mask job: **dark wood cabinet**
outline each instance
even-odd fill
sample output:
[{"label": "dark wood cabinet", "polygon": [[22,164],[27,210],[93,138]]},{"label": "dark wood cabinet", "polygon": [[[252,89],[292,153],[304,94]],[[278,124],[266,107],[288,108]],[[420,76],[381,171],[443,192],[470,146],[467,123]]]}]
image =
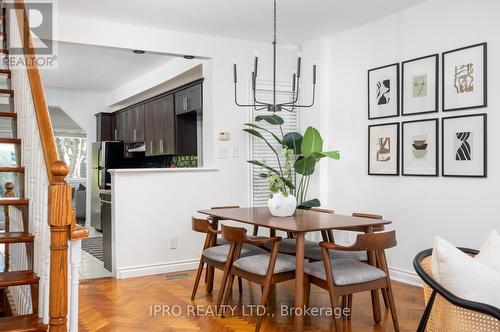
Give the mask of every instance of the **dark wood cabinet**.
[{"label": "dark wood cabinet", "polygon": [[130,142],[130,112],[127,110],[117,113],[117,114],[115,118],[115,140],[122,141],[126,143]]},{"label": "dark wood cabinet", "polygon": [[96,116],[96,141],[111,141],[115,139],[114,134],[114,113],[97,113]]},{"label": "dark wood cabinet", "polygon": [[129,133],[130,137],[129,138],[130,142],[140,142],[144,141],[145,135],[144,136],[145,124],[145,105],[141,104],[130,109],[128,112],[130,112],[130,124]]},{"label": "dark wood cabinet", "polygon": [[194,111],[202,110],[202,87],[200,83],[195,85],[187,88],[175,93],[175,111],[176,115],[178,115]]},{"label": "dark wood cabinet", "polygon": [[175,154],[175,124],[174,101],[173,95],[169,95],[147,102],[145,106],[145,136],[146,156],[168,155]]}]

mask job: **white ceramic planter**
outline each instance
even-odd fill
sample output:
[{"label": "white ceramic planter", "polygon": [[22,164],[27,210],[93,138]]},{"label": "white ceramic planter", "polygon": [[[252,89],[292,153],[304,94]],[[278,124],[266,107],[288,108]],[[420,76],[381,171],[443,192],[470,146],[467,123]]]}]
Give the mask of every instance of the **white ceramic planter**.
[{"label": "white ceramic planter", "polygon": [[286,197],[281,193],[273,193],[271,198],[268,199],[268,207],[270,211],[271,215],[278,217],[287,217],[292,216],[295,211],[296,207],[296,198],[290,194]]}]

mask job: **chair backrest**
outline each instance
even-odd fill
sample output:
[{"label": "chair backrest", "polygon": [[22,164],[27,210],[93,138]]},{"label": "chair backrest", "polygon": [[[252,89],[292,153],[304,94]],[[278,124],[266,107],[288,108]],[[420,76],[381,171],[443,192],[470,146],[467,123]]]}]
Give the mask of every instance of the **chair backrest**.
[{"label": "chair backrest", "polygon": [[335,214],[335,211],[330,209],[320,208],[312,208],[309,210],[323,213]]},{"label": "chair backrest", "polygon": [[197,217],[192,217],[192,230],[196,232],[208,234],[211,234],[213,231],[208,220],[204,219],[196,218]]},{"label": "chair backrest", "polygon": [[237,208],[240,208],[240,206],[236,205],[232,205],[228,206],[219,206],[211,207],[210,209],[214,210],[221,209]]},{"label": "chair backrest", "polygon": [[365,213],[355,213],[357,212],[351,214],[353,215],[351,216],[356,217],[365,218],[381,220],[384,218],[381,215]]},{"label": "chair backrest", "polygon": [[222,235],[223,239],[224,239],[231,242],[239,243],[246,242],[248,239],[246,235],[247,230],[245,228],[229,226],[227,225],[222,225]]},{"label": "chair backrest", "polygon": [[396,235],[396,231],[388,231],[390,232],[372,233],[358,234],[355,242],[351,247],[356,247],[360,250],[365,251],[374,251],[383,250],[395,247],[397,244]]}]

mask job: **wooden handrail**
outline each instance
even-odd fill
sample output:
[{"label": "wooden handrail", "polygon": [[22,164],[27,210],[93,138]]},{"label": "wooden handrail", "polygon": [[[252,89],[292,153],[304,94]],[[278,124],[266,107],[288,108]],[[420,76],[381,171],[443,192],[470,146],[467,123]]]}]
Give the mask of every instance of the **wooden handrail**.
[{"label": "wooden handrail", "polygon": [[72,209],[72,199],[71,188],[65,179],[69,172],[68,166],[59,159],[55,138],[39,69],[37,65],[35,52],[29,26],[25,3],[21,0],[15,0],[14,4],[22,43],[28,79],[32,97],[47,173],[49,183],[48,194],[48,222],[51,234],[50,243],[50,262],[49,327],[50,331],[67,332],[68,294],[68,241],[81,239],[87,237],[89,233],[87,228],[76,224],[76,215]]}]

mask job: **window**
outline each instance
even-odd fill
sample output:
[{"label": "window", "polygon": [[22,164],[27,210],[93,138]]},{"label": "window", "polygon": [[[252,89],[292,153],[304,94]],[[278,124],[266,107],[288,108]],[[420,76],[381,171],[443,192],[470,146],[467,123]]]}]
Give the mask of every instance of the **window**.
[{"label": "window", "polygon": [[58,136],[56,138],[56,143],[59,155],[60,158],[69,166],[69,170],[68,179],[85,179],[87,176],[87,139],[84,137]]},{"label": "window", "polygon": [[[252,165],[251,180],[251,198],[252,206],[266,206],[269,194],[267,186],[267,181],[259,175],[262,171],[261,167]],[[265,160],[268,165],[272,167],[278,168],[276,157],[263,140],[257,139],[252,136],[251,141],[251,159],[260,161]],[[298,131],[298,111],[292,112],[284,111],[276,115],[278,115],[284,119],[284,123],[282,126],[284,134],[294,131]],[[272,102],[272,90],[268,85],[263,89],[257,89],[257,99],[267,102]],[[290,88],[285,86],[277,86],[277,101],[282,102],[285,100],[291,100]],[[271,131],[279,137],[281,136],[278,126],[270,125],[261,120],[258,125]],[[281,151],[279,144],[272,138],[271,134],[264,133],[264,137],[275,147],[277,151]],[[252,123],[257,115],[269,114],[266,110],[258,111],[252,110]]]}]

